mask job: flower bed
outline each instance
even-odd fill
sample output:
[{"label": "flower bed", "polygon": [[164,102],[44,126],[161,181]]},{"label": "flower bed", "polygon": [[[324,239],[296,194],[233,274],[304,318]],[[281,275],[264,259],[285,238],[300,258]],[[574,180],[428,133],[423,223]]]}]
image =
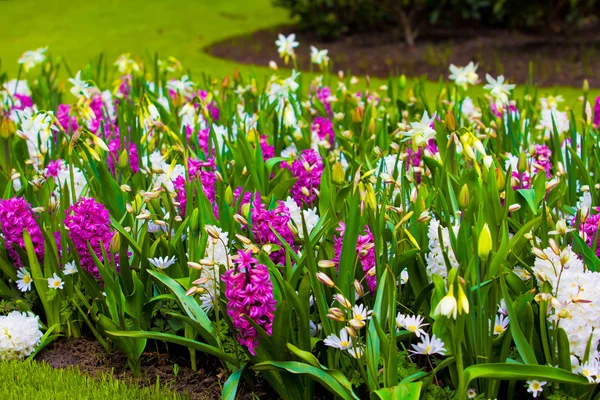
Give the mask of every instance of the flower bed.
[{"label": "flower bed", "polygon": [[[313,61],[324,73],[308,83],[296,72],[276,74],[264,85],[237,73],[221,81],[192,82],[175,58],[147,64],[130,55],[122,55],[111,68],[92,64],[64,83],[57,78],[60,66],[42,49],[23,54],[17,80],[3,79],[0,137],[1,192],[0,221],[4,251],[0,255],[0,294],[4,310],[19,309],[0,321],[0,359],[32,357],[58,336],[93,336],[104,349],[118,348],[134,375],[140,375],[142,354],[158,342],[187,347],[193,370],[207,354],[220,360],[224,382],[222,398],[234,398],[240,382],[258,373],[282,399],[313,398],[317,384],[340,398],[490,398],[532,395],[593,396],[599,378],[598,259],[598,122],[600,107],[583,88],[581,114],[562,109],[560,97],[541,97],[535,88],[527,87],[522,98],[512,98],[514,84],[486,75],[486,97],[469,99],[466,88],[479,84],[478,65],[450,66],[450,78],[434,100],[425,98],[422,81],[408,88],[403,77],[391,77],[385,87],[356,90],[356,78],[330,74],[327,52],[313,49]],[[281,36],[276,44],[284,62],[295,62],[295,38]],[[17,344],[19,319],[35,321]]]}]

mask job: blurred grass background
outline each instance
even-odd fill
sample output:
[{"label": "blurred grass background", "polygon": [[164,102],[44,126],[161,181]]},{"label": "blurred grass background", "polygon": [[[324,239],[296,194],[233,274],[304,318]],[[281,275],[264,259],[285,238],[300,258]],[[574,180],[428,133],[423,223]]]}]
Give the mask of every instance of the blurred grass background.
[{"label": "blurred grass background", "polygon": [[[152,57],[157,52],[162,59],[172,56],[180,60],[194,78],[203,73],[219,78],[231,74],[236,66],[243,73],[255,73],[261,83],[263,78],[272,73],[266,66],[241,65],[214,57],[204,52],[204,48],[215,42],[261,29],[292,22],[284,9],[274,7],[271,0],[102,0],[91,1],[71,0],[0,0],[0,15],[6,28],[0,36],[0,49],[1,69],[8,72],[11,77],[15,77],[18,69],[17,60],[24,51],[49,45],[49,52],[55,56],[63,56],[73,73],[103,52],[109,61],[115,60],[121,53],[130,52],[143,57]],[[581,94],[581,88],[555,87],[541,90],[543,93],[564,95],[568,106],[576,107],[577,99]],[[438,91],[438,82],[430,82],[427,86],[428,97],[433,101]],[[482,86],[470,89],[472,96],[483,93]],[[377,85],[384,84],[383,80],[373,79],[372,84]],[[485,77],[485,71],[478,71],[483,81]],[[517,89],[517,95],[524,86],[520,85]],[[593,91],[591,95],[598,95],[598,91]],[[311,43],[301,43],[302,47]]]}]

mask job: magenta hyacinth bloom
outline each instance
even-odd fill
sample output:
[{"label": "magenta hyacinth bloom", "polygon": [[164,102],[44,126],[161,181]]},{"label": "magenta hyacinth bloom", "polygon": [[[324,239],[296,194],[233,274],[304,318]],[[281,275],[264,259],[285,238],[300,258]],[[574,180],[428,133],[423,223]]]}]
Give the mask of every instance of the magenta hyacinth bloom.
[{"label": "magenta hyacinth bloom", "polygon": [[[117,136],[110,141],[108,147],[109,151],[108,162],[108,167],[110,172],[114,175],[115,173],[115,165],[118,164],[120,155],[122,150],[121,147],[121,141],[118,133]],[[130,167],[133,173],[139,172],[139,157],[138,153],[137,148],[134,143],[127,139],[125,139],[125,148],[129,147],[128,155]],[[129,141],[129,146],[126,145]]]},{"label": "magenta hyacinth bloom", "polygon": [[61,158],[57,160],[53,160],[49,162],[47,167],[46,168],[46,176],[49,177],[58,177],[59,172],[64,168],[64,162]]},{"label": "magenta hyacinth bloom", "polygon": [[[188,175],[190,180],[193,181],[199,180],[201,184],[203,193],[204,193],[211,204],[215,204],[213,209],[216,216],[218,212],[218,208],[216,204],[216,180],[214,159],[210,159],[205,162],[200,160],[189,158],[188,161]],[[179,204],[180,215],[185,216],[185,212],[187,203],[186,190],[187,179],[182,176],[178,176],[173,182],[176,193],[176,200]]]},{"label": "magenta hyacinth bloom", "polygon": [[77,130],[79,126],[78,125],[77,120],[75,116],[70,116],[70,112],[71,108],[68,104],[60,104],[57,110],[56,117],[63,129],[67,132],[73,132]]},{"label": "magenta hyacinth bloom", "polygon": [[264,264],[260,264],[252,255],[252,250],[245,251],[240,250],[235,261],[236,267],[225,272],[222,278],[226,288],[225,295],[228,302],[227,313],[232,319],[234,328],[238,331],[238,340],[252,355],[256,355],[255,350],[259,343],[258,335],[255,329],[245,317],[248,317],[265,330],[270,336],[272,332],[272,326],[276,305],[276,301],[273,296],[273,287],[268,269]]},{"label": "magenta hyacinth bloom", "polygon": [[294,177],[299,179],[294,184],[291,190],[291,196],[300,207],[304,203],[310,206],[317,199],[316,190],[319,190],[321,177],[323,172],[323,165],[322,160],[316,150],[310,149],[301,152],[298,158],[294,160],[291,166],[286,166],[292,173]]},{"label": "magenta hyacinth bloom", "polygon": [[9,257],[13,260],[16,267],[20,268],[22,264],[17,251],[12,246],[17,246],[25,250],[23,235],[23,230],[26,229],[31,238],[37,258],[42,262],[44,259],[44,239],[41,231],[36,221],[37,217],[33,212],[30,204],[24,198],[18,197],[14,197],[9,199],[0,200],[0,223]]},{"label": "magenta hyacinth bloom", "polygon": [[335,142],[335,134],[333,124],[330,120],[324,117],[318,116],[313,121],[311,125],[311,131],[316,133],[319,139],[328,141],[331,146],[334,146]]},{"label": "magenta hyacinth bloom", "polygon": [[[368,271],[375,267],[376,263],[375,255],[374,238],[368,226],[366,226],[365,229],[364,234],[358,236],[356,250],[365,275],[366,282],[371,293],[374,294],[376,289],[376,275],[372,276],[368,275]],[[334,257],[332,261],[336,264],[336,269],[339,269],[339,265],[345,231],[346,227],[344,223],[340,222],[339,227],[335,229],[339,234],[339,236],[334,236]]]},{"label": "magenta hyacinth bloom", "polygon": [[294,241],[294,236],[289,227],[290,217],[290,212],[283,202],[279,201],[274,210],[267,210],[261,202],[259,193],[256,193],[251,212],[251,218],[252,232],[257,244],[262,245],[270,243],[282,246],[282,248],[271,253],[269,258],[276,264],[286,265],[286,251],[278,237],[271,229],[271,227],[293,248],[295,248]]},{"label": "magenta hyacinth bloom", "polygon": [[553,152],[545,145],[535,145],[535,156],[534,154],[535,164],[536,164],[542,167],[546,174],[546,176],[549,180],[552,176],[551,172],[552,164],[550,158]]},{"label": "magenta hyacinth bloom", "polygon": [[[580,228],[581,232],[585,233],[586,239],[586,243],[592,250],[594,245],[594,240],[596,237],[598,230],[598,226],[600,222],[600,214],[598,214],[600,208],[597,207],[592,209],[596,210],[596,214],[591,214],[587,217],[586,221],[580,224]],[[596,240],[598,243],[596,250],[596,255],[600,258],[600,235]],[[575,225],[576,224],[576,220],[575,216],[572,220],[572,224]]]},{"label": "magenta hyacinth bloom", "polygon": [[331,91],[329,87],[325,86],[318,89],[316,94],[317,98],[324,106],[326,110],[329,117],[333,116],[332,115],[332,112],[331,105],[328,99],[331,95]]},{"label": "magenta hyacinth bloom", "polygon": [[597,127],[600,126],[600,97],[599,95],[596,99],[595,103],[594,110],[593,122]]},{"label": "magenta hyacinth bloom", "polygon": [[110,219],[108,211],[103,204],[98,203],[94,198],[82,198],[79,201],[69,208],[66,213],[65,226],[69,232],[69,236],[75,246],[75,250],[79,256],[81,267],[97,279],[101,279],[98,269],[88,248],[88,242],[89,242],[95,254],[101,262],[104,262],[102,246],[110,258],[110,244],[113,234],[110,228]]},{"label": "magenta hyacinth bloom", "polygon": [[262,135],[260,138],[260,145],[264,161],[266,161],[274,157],[275,153],[275,149],[274,146],[269,145],[266,135]]}]

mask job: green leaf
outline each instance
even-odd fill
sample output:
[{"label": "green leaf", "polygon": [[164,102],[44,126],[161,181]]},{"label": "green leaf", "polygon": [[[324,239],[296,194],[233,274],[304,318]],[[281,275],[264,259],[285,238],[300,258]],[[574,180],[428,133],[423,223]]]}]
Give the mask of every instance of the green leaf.
[{"label": "green leaf", "polygon": [[240,379],[243,373],[246,368],[247,364],[243,364],[240,368],[230,375],[223,387],[222,392],[222,400],[235,400],[239,384]]},{"label": "green leaf", "polygon": [[285,370],[293,374],[304,375],[308,376],[312,379],[317,381],[336,396],[340,397],[343,399],[359,399],[348,385],[343,385],[335,378],[330,373],[334,371],[325,371],[314,366],[298,362],[290,361],[284,362],[269,361],[265,362],[261,362],[252,368],[257,371],[262,371],[276,369]]},{"label": "green leaf", "polygon": [[170,289],[177,297],[187,315],[201,326],[204,329],[198,333],[212,346],[218,346],[213,326],[209,318],[199,305],[195,298],[186,295],[184,288],[176,281],[164,274],[151,270],[146,271]]},{"label": "green leaf", "polygon": [[534,379],[542,381],[549,381],[577,385],[591,385],[586,378],[561,369],[548,366],[535,365],[528,365],[512,363],[494,363],[488,364],[473,365],[465,369],[463,373],[463,383],[460,392],[459,398],[466,398],[466,392],[471,381],[475,379],[483,379],[481,378],[500,380],[530,380]]},{"label": "green leaf", "polygon": [[594,252],[585,242],[579,235],[573,233],[572,238],[572,250],[576,253],[582,256],[585,264],[589,270],[596,272],[600,271],[600,260]]},{"label": "green leaf", "polygon": [[518,189],[517,191],[525,200],[534,214],[535,215],[537,214],[538,210],[538,208],[536,204],[536,197],[535,190],[531,189]]},{"label": "green leaf", "polygon": [[420,397],[422,382],[414,382],[412,383],[402,383],[396,386],[390,388],[386,388],[380,389],[371,393],[371,400],[418,400]]},{"label": "green leaf", "polygon": [[176,335],[158,332],[144,331],[107,331],[106,334],[117,337],[137,338],[150,339],[173,343],[206,353],[217,357],[236,366],[240,365],[237,359],[215,347],[201,342],[181,337]]}]

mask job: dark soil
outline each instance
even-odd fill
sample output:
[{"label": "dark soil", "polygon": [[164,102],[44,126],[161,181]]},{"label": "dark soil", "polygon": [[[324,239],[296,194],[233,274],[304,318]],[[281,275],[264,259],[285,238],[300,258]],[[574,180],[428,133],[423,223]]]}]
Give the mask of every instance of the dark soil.
[{"label": "dark soil", "polygon": [[412,77],[426,75],[433,80],[448,76],[450,63],[463,67],[471,61],[479,64],[478,72],[481,80],[485,82],[485,72],[494,76],[503,74],[513,82],[520,83],[529,82],[531,61],[533,69],[533,82],[541,86],[560,85],[581,87],[583,80],[587,79],[592,87],[600,87],[600,27],[592,27],[576,34],[560,36],[475,28],[464,28],[453,30],[430,28],[419,37],[414,48],[407,46],[399,32],[389,31],[349,35],[331,42],[320,41],[309,33],[300,33],[295,26],[285,26],[262,30],[246,36],[236,37],[213,45],[206,50],[212,55],[244,63],[266,65],[272,59],[281,66],[284,62],[279,59],[275,43],[278,33],[286,34],[296,33],[300,46],[296,49],[300,69],[309,70],[311,44],[320,49],[328,49],[334,71],[349,71],[353,74],[374,76],[386,78],[393,74],[405,74]]},{"label": "dark soil", "polygon": [[[134,377],[130,370],[126,366],[126,358],[118,352],[107,353],[97,341],[82,338],[67,340],[57,340],[38,354],[36,361],[45,362],[55,368],[77,367],[82,372],[97,376],[108,373],[113,375],[117,379],[129,381],[142,387],[155,386],[158,378],[161,385],[188,396],[193,400],[212,400],[221,398],[221,389],[227,378],[226,372],[222,370],[222,365],[216,358],[197,353],[198,365],[198,371],[191,370],[189,360],[189,353],[185,349],[169,347],[169,355],[164,349],[153,352],[145,352],[142,357],[142,377]],[[245,380],[238,391],[238,399],[249,400],[256,398],[265,399],[277,399],[277,395],[272,390],[266,382],[257,378],[253,384]],[[180,367],[176,376],[174,372],[175,363]]]}]

